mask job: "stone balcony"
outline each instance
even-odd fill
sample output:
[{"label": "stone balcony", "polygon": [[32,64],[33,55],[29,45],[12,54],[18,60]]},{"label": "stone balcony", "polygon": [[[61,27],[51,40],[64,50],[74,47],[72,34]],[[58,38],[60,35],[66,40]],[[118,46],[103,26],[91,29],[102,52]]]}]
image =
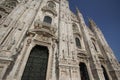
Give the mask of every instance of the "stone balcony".
[{"label": "stone balcony", "polygon": [[55,37],[55,33],[57,29],[56,30],[56,26],[50,24],[45,22],[39,21],[41,20],[36,20],[34,23],[34,29],[30,29],[29,32],[36,33],[34,34],[42,35],[46,37]]},{"label": "stone balcony", "polygon": [[57,16],[57,10],[56,12],[55,8],[52,8],[48,6],[45,6],[41,9],[44,11],[48,11],[52,13],[53,13],[53,15]]}]

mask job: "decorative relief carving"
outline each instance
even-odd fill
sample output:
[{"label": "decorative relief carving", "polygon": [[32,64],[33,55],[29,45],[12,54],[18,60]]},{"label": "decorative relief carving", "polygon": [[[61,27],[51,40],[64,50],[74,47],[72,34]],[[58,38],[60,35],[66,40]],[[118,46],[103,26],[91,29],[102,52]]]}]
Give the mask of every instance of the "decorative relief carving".
[{"label": "decorative relief carving", "polygon": [[87,59],[87,55],[83,53],[78,53],[78,57],[86,57]]},{"label": "decorative relief carving", "polygon": [[36,35],[33,33],[28,33],[27,44],[25,45],[29,45],[32,41],[32,38]]},{"label": "decorative relief carving", "polygon": [[75,60],[67,59],[60,59],[60,63],[59,61],[60,65],[61,66],[72,67],[76,67],[78,64],[79,63]]},{"label": "decorative relief carving", "polygon": [[11,51],[5,50],[1,50],[0,53],[0,57],[5,57],[10,58],[12,56]]},{"label": "decorative relief carving", "polygon": [[76,70],[72,70],[72,77],[76,80],[77,80],[78,76],[78,71]]},{"label": "decorative relief carving", "polygon": [[78,55],[77,56],[79,61],[83,62],[87,62],[88,64],[89,60],[89,56],[83,53],[78,53]]},{"label": "decorative relief carving", "polygon": [[102,64],[106,64],[107,61],[106,60],[100,53],[98,56],[99,60],[101,63]]},{"label": "decorative relief carving", "polygon": [[16,42],[14,37],[12,37],[8,45],[7,46],[7,50],[10,50],[11,48],[15,43]]},{"label": "decorative relief carving", "polygon": [[35,21],[34,24],[34,28],[37,29],[42,28],[42,25],[40,23],[40,19],[39,19]]},{"label": "decorative relief carving", "polygon": [[[18,1],[16,0],[3,0],[3,1],[0,5],[0,23],[4,21],[8,14],[10,14],[11,11],[15,8],[18,3]],[[1,0],[0,1],[1,3]]]},{"label": "decorative relief carving", "polygon": [[88,53],[83,49],[77,48],[77,53],[82,53],[86,55],[87,57]]},{"label": "decorative relief carving", "polygon": [[70,66],[66,65],[67,66],[60,66],[60,70],[61,74],[60,74],[63,79],[62,80],[67,78],[68,75],[69,77],[69,73],[71,73],[71,77],[74,78],[76,78],[77,80],[79,67],[74,66]]},{"label": "decorative relief carving", "polygon": [[29,45],[31,43],[31,39],[28,39],[27,41],[27,45]]},{"label": "decorative relief carving", "polygon": [[57,11],[55,9],[48,6],[45,6],[41,9],[44,11],[48,11],[52,13],[53,15],[57,16]]},{"label": "decorative relief carving", "polygon": [[68,75],[66,70],[64,69],[62,69],[61,72],[61,77],[64,79],[66,79],[67,75]]},{"label": "decorative relief carving", "polygon": [[51,43],[51,38],[43,36],[44,35],[38,35],[33,38],[38,41],[47,43]]},{"label": "decorative relief carving", "polygon": [[60,64],[67,64],[67,59],[63,59],[65,58],[61,59],[60,60]]}]

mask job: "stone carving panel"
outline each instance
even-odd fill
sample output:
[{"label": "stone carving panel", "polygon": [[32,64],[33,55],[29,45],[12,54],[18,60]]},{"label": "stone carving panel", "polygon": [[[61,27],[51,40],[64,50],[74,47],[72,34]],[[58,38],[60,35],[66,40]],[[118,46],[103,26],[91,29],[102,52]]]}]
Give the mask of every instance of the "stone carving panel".
[{"label": "stone carving panel", "polygon": [[42,35],[37,35],[37,37],[36,35],[34,39],[38,41],[47,43],[51,43],[51,38],[46,37]]},{"label": "stone carving panel", "polygon": [[78,80],[78,74],[76,70],[73,70],[72,72],[72,76],[73,80]]},{"label": "stone carving panel", "polygon": [[50,12],[55,16],[57,16],[57,11],[55,9],[48,6],[45,6],[41,9],[46,12],[46,11]]},{"label": "stone carving panel", "polygon": [[5,57],[10,58],[11,56],[11,52],[7,50],[1,50],[0,53],[0,57]]}]

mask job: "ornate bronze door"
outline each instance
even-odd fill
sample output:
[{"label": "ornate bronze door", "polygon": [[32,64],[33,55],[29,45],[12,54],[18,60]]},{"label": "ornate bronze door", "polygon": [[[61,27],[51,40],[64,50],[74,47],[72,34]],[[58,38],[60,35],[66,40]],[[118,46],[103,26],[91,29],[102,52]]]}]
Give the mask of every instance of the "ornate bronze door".
[{"label": "ornate bronze door", "polygon": [[46,47],[40,46],[35,46],[32,50],[28,59],[24,72],[21,80],[46,80],[47,65],[48,63],[48,49]]}]

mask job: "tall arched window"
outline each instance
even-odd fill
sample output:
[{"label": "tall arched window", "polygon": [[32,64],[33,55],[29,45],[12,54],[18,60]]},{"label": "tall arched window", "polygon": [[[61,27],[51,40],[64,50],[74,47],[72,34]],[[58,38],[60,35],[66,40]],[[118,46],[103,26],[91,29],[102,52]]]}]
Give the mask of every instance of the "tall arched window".
[{"label": "tall arched window", "polygon": [[94,42],[92,42],[94,47],[95,51],[98,51],[96,46]]},{"label": "tall arched window", "polygon": [[81,48],[81,44],[79,38],[76,37],[75,39],[76,45],[78,48]]},{"label": "tall arched window", "polygon": [[44,22],[51,24],[52,22],[52,18],[48,16],[45,16],[44,18]]},{"label": "tall arched window", "polygon": [[89,77],[86,65],[84,63],[80,63],[79,65],[80,69],[81,80],[90,80]]},{"label": "tall arched window", "polygon": [[51,8],[55,8],[56,5],[55,4],[53,1],[49,1],[48,4],[49,7]]},{"label": "tall arched window", "polygon": [[107,73],[104,67],[102,66],[101,66],[103,70],[103,73],[105,80],[109,80],[109,78]]}]

